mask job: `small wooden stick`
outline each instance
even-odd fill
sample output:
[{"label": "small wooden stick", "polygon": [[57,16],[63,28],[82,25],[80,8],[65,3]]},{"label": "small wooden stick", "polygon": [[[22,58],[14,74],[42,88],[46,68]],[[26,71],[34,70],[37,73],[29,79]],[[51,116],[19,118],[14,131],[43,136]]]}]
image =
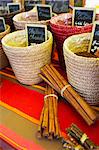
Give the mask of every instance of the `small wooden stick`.
[{"label": "small wooden stick", "polygon": [[17,78],[13,75],[11,75],[7,73],[0,71],[0,74],[8,77],[14,79],[15,79]]},{"label": "small wooden stick", "polygon": [[44,129],[43,134],[44,137],[48,137],[49,136],[48,127]]},{"label": "small wooden stick", "polygon": [[42,125],[44,112],[44,108],[43,107],[40,118],[40,123],[38,129],[38,135],[37,133],[38,138],[41,138],[42,134]]},{"label": "small wooden stick", "polygon": [[[52,97],[50,97],[49,100],[49,133],[53,133],[53,126],[54,122],[53,124],[54,120],[53,112],[52,101]],[[51,92],[51,88],[49,86],[48,93],[49,95]]]},{"label": "small wooden stick", "polygon": [[58,124],[57,111],[57,103],[56,105],[57,101],[57,98],[56,100],[53,96],[53,103],[54,113],[55,125],[55,136],[59,136],[59,128]]},{"label": "small wooden stick", "polygon": [[8,67],[6,67],[6,69],[13,72],[12,68]]},{"label": "small wooden stick", "polygon": [[40,77],[49,85],[53,88],[54,88],[53,84],[50,82],[49,81],[44,75],[40,74],[39,73],[39,77]]},{"label": "small wooden stick", "polygon": [[46,99],[44,103],[44,115],[43,119],[42,128],[47,128],[48,126],[48,100]]},{"label": "small wooden stick", "polygon": [[32,85],[33,88],[36,88],[44,92],[45,92],[46,88],[43,87],[38,85]]},{"label": "small wooden stick", "polygon": [[93,106],[91,106],[92,108],[98,112],[99,112],[99,107]]}]

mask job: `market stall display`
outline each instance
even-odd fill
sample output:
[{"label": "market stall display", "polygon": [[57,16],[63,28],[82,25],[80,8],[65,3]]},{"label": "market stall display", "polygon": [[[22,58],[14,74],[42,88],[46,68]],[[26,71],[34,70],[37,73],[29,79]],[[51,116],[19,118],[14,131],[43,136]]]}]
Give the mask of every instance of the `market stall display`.
[{"label": "market stall display", "polygon": [[[98,38],[99,28],[99,21],[95,22],[95,20],[99,20],[99,8],[98,4],[95,0],[92,4],[88,2],[88,0],[45,0],[1,0],[4,2],[0,2],[0,57],[1,61],[0,68],[0,74],[1,78],[0,82],[1,96],[0,108],[4,117],[2,119],[6,128],[1,127],[1,131],[0,132],[5,134],[6,142],[11,143],[10,139],[6,138],[7,136],[13,139],[12,143],[16,143],[16,147],[19,143],[19,147],[23,144],[19,137],[23,136],[25,140],[24,143],[24,148],[31,150],[37,148],[32,148],[33,144],[40,144],[40,149],[48,149],[58,149],[57,144],[61,149],[70,150],[98,150],[99,148],[98,134],[99,122],[99,42]],[[8,121],[10,116],[12,120],[10,124],[12,126],[14,132],[18,131],[21,135],[13,137],[11,132],[7,132],[7,126],[10,127]],[[22,126],[24,129],[21,133],[18,129],[20,125],[20,119],[24,120]],[[7,117],[7,111],[18,119],[9,115]],[[19,126],[18,125],[16,120],[18,120]],[[89,6],[95,7],[93,9]],[[26,13],[24,11],[26,7]],[[1,138],[3,141],[3,136]]]},{"label": "market stall display", "polygon": [[10,32],[10,26],[8,25],[6,25],[6,30],[5,31],[0,33],[0,62],[1,60],[0,65],[0,69],[8,65],[8,63],[9,65],[8,60],[3,50],[2,46],[1,41],[4,36]]},{"label": "market stall display", "polygon": [[56,46],[57,52],[58,50],[58,55],[60,63],[60,64],[63,68],[65,67],[65,63],[63,53],[63,43],[67,37],[68,38],[70,36],[75,35],[73,34],[78,34],[82,33],[91,32],[92,28],[92,27],[91,23],[90,25],[82,26],[83,27],[77,26],[71,26],[72,22],[72,14],[68,13],[64,14],[62,14],[52,18],[50,21],[50,24],[51,30],[55,38]]},{"label": "market stall display", "polygon": [[83,33],[85,34],[81,34],[72,36],[65,40],[63,48],[64,50],[64,57],[66,65],[66,69],[68,80],[69,82],[82,97],[84,97],[87,102],[92,105],[99,105],[99,58],[98,58],[95,56],[87,53],[90,39],[91,35],[90,33]]},{"label": "market stall display", "polygon": [[15,74],[17,79],[21,82],[21,83],[30,85],[33,84],[39,83],[41,80],[41,79],[38,75],[40,72],[40,68],[47,63],[50,63],[51,59],[52,44],[53,40],[51,32],[48,31],[48,37],[47,41],[44,42],[40,44],[35,44],[32,46],[26,46],[26,39],[25,32],[23,29],[22,31],[18,31],[11,33],[3,38],[2,41],[3,48],[7,56]]}]

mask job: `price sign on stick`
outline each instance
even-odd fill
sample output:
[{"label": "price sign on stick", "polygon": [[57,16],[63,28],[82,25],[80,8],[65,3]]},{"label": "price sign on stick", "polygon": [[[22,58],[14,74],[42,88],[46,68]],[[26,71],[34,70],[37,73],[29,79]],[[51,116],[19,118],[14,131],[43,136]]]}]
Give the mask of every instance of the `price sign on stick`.
[{"label": "price sign on stick", "polygon": [[35,4],[29,4],[25,6],[26,11],[32,10],[35,6]]},{"label": "price sign on stick", "polygon": [[74,0],[74,6],[77,7],[82,7],[83,5],[83,1],[85,0]]},{"label": "price sign on stick", "polygon": [[69,3],[71,6],[76,7],[83,7],[84,5],[84,0],[70,0]]},{"label": "price sign on stick", "polygon": [[63,13],[69,12],[69,0],[46,0],[46,4],[48,4],[52,6],[52,10],[53,12],[58,14]]},{"label": "price sign on stick", "polygon": [[55,2],[54,0],[53,11],[53,12],[57,13],[57,14],[69,12],[69,0],[60,0],[62,1],[57,0]]},{"label": "price sign on stick", "polygon": [[29,46],[33,45],[33,43],[39,44],[46,41],[47,39],[47,26],[45,25],[29,24],[26,25],[26,30],[27,44]]},{"label": "price sign on stick", "polygon": [[72,25],[75,26],[85,26],[85,25],[93,23],[95,19],[95,9],[94,8],[90,8],[78,7],[74,7],[73,10],[73,14]]},{"label": "price sign on stick", "polygon": [[98,58],[99,56],[99,21],[97,21],[96,23],[95,21],[93,28],[90,42],[88,52],[89,52],[96,55]]},{"label": "price sign on stick", "polygon": [[8,11],[10,13],[17,11],[21,9],[21,4],[19,3],[7,3]]},{"label": "price sign on stick", "polygon": [[4,32],[6,29],[5,21],[3,17],[0,17],[0,32]]},{"label": "price sign on stick", "polygon": [[37,13],[38,19],[39,21],[43,20],[47,20],[51,19],[52,15],[52,7],[49,5],[39,5],[41,4],[37,5]]}]

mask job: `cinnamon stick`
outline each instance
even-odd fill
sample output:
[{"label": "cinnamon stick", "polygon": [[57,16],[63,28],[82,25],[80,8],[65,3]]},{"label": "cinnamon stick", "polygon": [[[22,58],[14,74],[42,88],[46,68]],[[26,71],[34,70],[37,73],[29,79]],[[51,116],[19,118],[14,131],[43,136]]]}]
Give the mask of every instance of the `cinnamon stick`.
[{"label": "cinnamon stick", "polygon": [[38,129],[38,135],[37,133],[38,138],[41,138],[42,134],[42,125],[44,112],[44,108],[43,107],[40,118],[40,123]]},{"label": "cinnamon stick", "polygon": [[[75,124],[72,124],[70,128],[67,129],[67,131],[71,137],[72,136],[74,138],[81,144],[87,149],[85,150],[92,150],[96,149],[97,146],[87,137],[85,133],[78,128]],[[86,138],[82,143],[82,140],[81,140],[83,136],[86,136]]]},{"label": "cinnamon stick", "polygon": [[[93,124],[95,119],[96,119],[96,115],[89,105],[85,102],[81,96],[79,96],[77,92],[70,86],[68,86],[64,92],[64,96],[68,101],[77,111],[89,125]],[[55,90],[60,93],[64,86],[68,85],[68,82],[63,78],[65,77],[62,77],[60,73],[54,68],[52,64],[48,65],[47,65],[42,68],[41,69],[41,70],[43,74],[43,75],[40,76],[44,78],[43,79],[53,87],[54,87]]]},{"label": "cinnamon stick", "polygon": [[38,133],[42,135],[40,136],[47,137],[48,139],[52,139],[56,137],[60,137],[60,132],[58,123],[57,112],[57,104],[58,106],[57,102],[58,104],[57,100],[56,93],[48,84],[46,87],[45,93],[46,95],[44,99],[44,106],[41,114],[40,121],[40,125],[38,129]]},{"label": "cinnamon stick", "polygon": [[92,108],[98,112],[99,112],[99,107],[95,106],[92,106]]},{"label": "cinnamon stick", "polygon": [[45,65],[42,69],[41,67],[41,71],[45,74],[46,77],[52,81],[51,85],[53,83],[55,86],[57,91],[61,90],[60,89],[55,81],[52,76],[51,76],[47,73],[48,69],[46,72],[45,68],[46,70],[46,66]]},{"label": "cinnamon stick", "polygon": [[59,133],[58,120],[57,115],[57,101],[53,96],[53,103],[54,113],[55,125],[55,135],[56,137],[60,134]]},{"label": "cinnamon stick", "polygon": [[44,107],[44,115],[43,119],[42,128],[47,128],[48,126],[48,100],[45,100]]},{"label": "cinnamon stick", "polygon": [[[89,125],[93,123],[93,121],[89,119],[89,117],[85,114],[87,113],[84,113],[81,109],[81,107],[80,109],[78,104],[75,104],[74,100],[70,94],[69,95],[68,90],[66,94],[65,92],[65,94],[68,99],[72,99],[71,104],[72,102],[73,107],[74,105],[76,109],[83,117],[88,123]],[[60,81],[59,81],[57,77],[58,82],[57,80],[57,82],[59,85],[60,86],[62,87],[60,89],[64,87],[62,84],[59,84]],[[51,70],[49,70],[49,74],[50,72],[53,76],[54,78],[54,73],[53,75]],[[49,78],[50,82],[54,82],[53,81],[50,77],[50,80]],[[43,72],[44,73],[45,73],[44,69]],[[54,79],[55,81],[55,78]]]},{"label": "cinnamon stick", "polygon": [[[84,110],[88,110],[85,112],[89,114],[88,115],[92,118],[90,119],[95,120],[96,118],[96,116],[93,110],[94,109],[90,109],[92,108],[88,105],[90,104],[88,104],[83,100],[85,99],[81,99],[83,98],[79,95],[78,94],[70,85],[67,89],[73,96],[81,106]],[[64,86],[68,84],[68,82],[64,79],[63,75],[62,77],[60,73],[59,75],[59,72],[53,67],[54,66],[50,64],[50,66],[53,70],[53,72],[55,72],[58,77],[64,85]]]}]

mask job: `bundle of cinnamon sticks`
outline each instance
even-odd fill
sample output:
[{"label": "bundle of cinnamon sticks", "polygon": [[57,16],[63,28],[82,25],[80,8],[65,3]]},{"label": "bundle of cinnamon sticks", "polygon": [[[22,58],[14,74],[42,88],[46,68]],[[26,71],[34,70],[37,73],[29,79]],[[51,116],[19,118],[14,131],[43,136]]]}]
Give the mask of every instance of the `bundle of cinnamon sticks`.
[{"label": "bundle of cinnamon sticks", "polygon": [[[64,139],[62,140],[63,148],[65,148],[65,150],[85,150],[84,147],[83,147],[76,141],[74,141],[76,140],[68,136],[68,139]],[[71,141],[71,139],[72,139],[72,140]]]},{"label": "bundle of cinnamon sticks", "polygon": [[38,75],[53,88],[65,98],[76,110],[83,118],[87,123],[89,125],[93,124],[96,119],[96,114],[90,106],[85,101],[72,87],[62,75],[56,70],[52,64],[47,65],[49,64],[45,65],[42,69],[41,67],[41,74]]},{"label": "bundle of cinnamon sticks", "polygon": [[58,120],[57,114],[58,98],[55,91],[48,85],[46,85],[46,88],[44,100],[44,106],[41,113],[40,120],[40,124],[38,128],[38,136],[39,138],[43,136],[43,137],[47,137],[48,139],[59,138],[60,136],[60,130]]},{"label": "bundle of cinnamon sticks", "polygon": [[90,137],[86,137],[88,136],[82,131],[81,132],[81,128],[80,130],[77,126],[78,125],[72,124],[70,128],[67,129],[68,134],[72,137],[78,142],[85,147],[86,150],[96,150],[97,148],[97,146],[88,138]]}]

